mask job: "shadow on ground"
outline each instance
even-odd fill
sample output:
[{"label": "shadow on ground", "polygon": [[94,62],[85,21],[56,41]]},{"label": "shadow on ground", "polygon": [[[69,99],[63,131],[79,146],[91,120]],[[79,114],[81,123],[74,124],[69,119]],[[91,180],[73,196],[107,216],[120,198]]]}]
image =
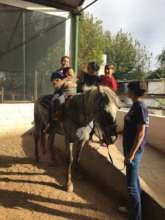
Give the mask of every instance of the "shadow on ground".
[{"label": "shadow on ground", "polygon": [[[38,195],[31,193],[24,192],[20,191],[12,191],[4,189],[0,189],[0,204],[5,207],[10,208],[17,208],[17,207],[37,212],[49,214],[50,215],[63,217],[67,219],[78,220],[100,220],[96,217],[87,216],[83,215],[83,210],[80,214],[80,212],[73,213],[50,207],[43,204],[38,204],[35,202],[44,202],[52,204],[63,205],[69,207],[83,209],[87,209],[95,211],[100,211],[108,214],[110,217],[112,210],[116,209],[118,202],[112,193],[112,201],[108,203],[102,204],[97,205],[97,200],[99,200],[99,195],[97,199],[97,193],[102,194],[99,192],[97,192],[97,188],[89,183],[89,181],[85,178],[81,179],[74,179],[74,192],[81,198],[85,199],[86,203],[84,203],[60,200],[61,199],[50,198],[42,196],[42,194]],[[22,148],[26,156],[27,157],[22,158],[7,156],[0,156],[0,167],[9,167],[15,164],[32,164],[45,171],[43,173],[37,172],[24,172],[4,171],[0,170],[0,175],[7,175],[0,178],[0,182],[10,183],[25,183],[36,184],[36,188],[38,185],[51,187],[55,190],[61,190],[61,192],[64,192],[63,185],[65,181],[66,163],[63,156],[56,150],[56,158],[58,158],[58,162],[57,166],[50,166],[49,162],[49,155],[41,155],[42,162],[39,164],[35,164],[34,153],[34,147],[33,138],[31,130],[22,135]],[[52,182],[40,180],[32,179],[28,180],[24,179],[20,179],[19,176],[23,176],[25,175],[35,177],[36,175],[43,176],[49,176],[55,178],[57,182]],[[10,178],[10,175],[16,175],[16,178]],[[90,194],[94,190],[94,195]]]}]

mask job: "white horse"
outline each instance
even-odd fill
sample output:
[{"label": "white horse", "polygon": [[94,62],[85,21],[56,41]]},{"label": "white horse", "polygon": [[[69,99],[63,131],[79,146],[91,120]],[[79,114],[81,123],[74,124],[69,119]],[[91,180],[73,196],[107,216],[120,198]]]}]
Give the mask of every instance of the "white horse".
[{"label": "white horse", "polygon": [[[56,133],[65,135],[66,148],[68,153],[68,167],[66,181],[66,187],[67,191],[73,191],[72,174],[72,166],[74,159],[77,163],[80,159],[80,155],[83,148],[86,143],[89,139],[89,135],[92,129],[90,125],[93,121],[97,124],[97,128],[101,131],[104,141],[108,144],[112,144],[116,139],[116,113],[119,108],[120,102],[116,94],[110,89],[107,87],[100,86],[96,87],[92,87],[90,90],[83,92],[85,93],[75,95],[66,102],[64,106],[63,129],[62,131],[59,125],[55,125],[54,129],[50,131],[48,140],[49,146],[53,160],[54,155],[53,146],[54,138]],[[38,142],[40,138],[43,145],[44,135],[45,135],[43,131],[48,122],[48,109],[47,109],[41,105],[41,101],[43,98],[36,101],[34,110],[34,114],[35,130],[34,128],[35,152],[36,160],[39,161],[38,146]],[[77,154],[73,155],[73,146],[77,147],[76,148],[76,153]]]}]

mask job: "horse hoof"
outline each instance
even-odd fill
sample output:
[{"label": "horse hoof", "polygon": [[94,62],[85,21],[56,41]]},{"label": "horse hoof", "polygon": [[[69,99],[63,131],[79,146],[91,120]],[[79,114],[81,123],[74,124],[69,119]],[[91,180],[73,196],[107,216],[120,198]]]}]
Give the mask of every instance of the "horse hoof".
[{"label": "horse hoof", "polygon": [[68,186],[67,184],[66,190],[67,192],[72,193],[74,189],[73,186],[73,184],[69,184]]}]

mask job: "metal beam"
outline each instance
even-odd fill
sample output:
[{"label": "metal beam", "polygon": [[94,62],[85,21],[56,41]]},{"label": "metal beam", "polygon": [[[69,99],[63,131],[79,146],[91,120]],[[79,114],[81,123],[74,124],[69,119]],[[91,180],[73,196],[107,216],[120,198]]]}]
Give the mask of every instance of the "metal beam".
[{"label": "metal beam", "polygon": [[46,5],[42,5],[28,1],[18,0],[5,0],[5,3],[4,0],[0,0],[0,3],[7,5],[16,7],[16,8],[12,8],[11,12],[12,11],[18,10],[17,8],[20,8],[28,10],[36,11],[41,12],[45,14],[48,14],[56,16],[63,17],[67,18],[69,16],[69,12],[60,10],[53,7],[47,7]]},{"label": "metal beam", "polygon": [[43,0],[24,0],[26,1],[35,3],[48,6],[51,7],[52,7],[68,11],[74,12],[76,9],[76,8],[70,5],[64,4],[66,3],[61,3],[56,1],[48,0],[47,1]]},{"label": "metal beam", "polygon": [[78,53],[79,37],[79,15],[72,15],[72,61],[74,70],[77,75],[78,69]]}]

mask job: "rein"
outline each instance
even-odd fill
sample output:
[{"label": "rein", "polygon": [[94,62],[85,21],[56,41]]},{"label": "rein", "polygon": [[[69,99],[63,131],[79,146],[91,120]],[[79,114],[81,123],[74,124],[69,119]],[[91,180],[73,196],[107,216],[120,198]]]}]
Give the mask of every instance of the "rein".
[{"label": "rein", "polygon": [[[114,162],[109,149],[109,145],[106,143],[105,143],[108,153],[109,160],[112,164],[117,170],[122,171],[125,169],[125,163],[124,166],[122,169],[117,169],[119,168],[115,167]],[[97,127],[98,133],[99,135],[97,135],[94,129],[94,133],[99,139],[101,141],[100,133],[99,134],[99,129]],[[98,94],[101,93],[100,87],[98,84],[97,87]],[[117,136],[116,134],[116,138],[117,140]]]}]

